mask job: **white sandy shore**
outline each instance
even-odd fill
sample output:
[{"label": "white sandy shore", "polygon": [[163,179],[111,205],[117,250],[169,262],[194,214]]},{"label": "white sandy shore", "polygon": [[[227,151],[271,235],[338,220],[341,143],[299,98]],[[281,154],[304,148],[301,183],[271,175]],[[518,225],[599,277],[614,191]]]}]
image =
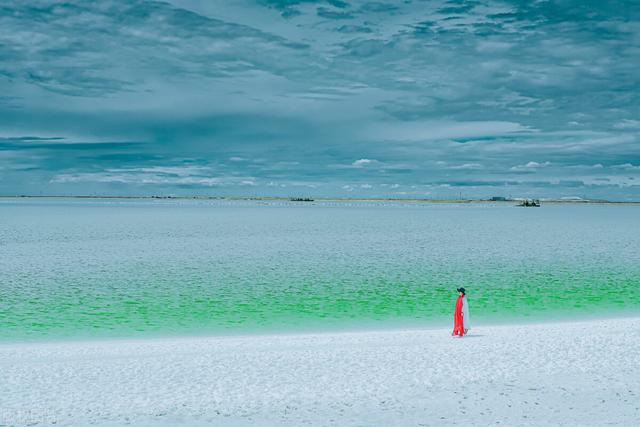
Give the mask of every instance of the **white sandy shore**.
[{"label": "white sandy shore", "polygon": [[626,425],[635,425],[640,419],[640,317],[550,324],[476,327],[468,338],[452,338],[445,329],[206,338],[184,338],[0,345],[0,425],[50,424],[65,425],[177,425],[416,425]]}]

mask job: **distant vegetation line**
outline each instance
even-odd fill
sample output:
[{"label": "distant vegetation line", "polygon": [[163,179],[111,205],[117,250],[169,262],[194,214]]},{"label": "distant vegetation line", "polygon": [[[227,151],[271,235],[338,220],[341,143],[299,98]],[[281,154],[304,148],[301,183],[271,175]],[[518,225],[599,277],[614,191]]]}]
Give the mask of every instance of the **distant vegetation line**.
[{"label": "distant vegetation line", "polygon": [[[413,202],[436,203],[510,203],[522,201],[530,198],[506,198],[500,197],[469,199],[447,199],[425,198],[363,198],[329,197],[306,198],[294,197],[261,197],[239,196],[159,196],[155,195],[137,196],[107,195],[0,195],[0,198],[8,199],[25,198],[61,198],[84,199],[157,199],[164,200],[168,199],[175,200],[229,200],[282,201],[301,201],[305,202],[324,201],[365,202],[369,201],[390,202]],[[640,200],[636,201],[616,201],[600,199],[590,199],[572,198],[566,199],[542,198],[538,198],[542,203],[566,204],[640,204]]]}]

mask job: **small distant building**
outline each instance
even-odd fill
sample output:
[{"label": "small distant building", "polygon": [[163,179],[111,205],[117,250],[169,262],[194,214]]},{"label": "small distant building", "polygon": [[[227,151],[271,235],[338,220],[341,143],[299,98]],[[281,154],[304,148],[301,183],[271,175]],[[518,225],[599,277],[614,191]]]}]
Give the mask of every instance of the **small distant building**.
[{"label": "small distant building", "polygon": [[490,201],[508,201],[509,199],[505,197],[501,196],[494,196],[492,197],[491,197]]}]

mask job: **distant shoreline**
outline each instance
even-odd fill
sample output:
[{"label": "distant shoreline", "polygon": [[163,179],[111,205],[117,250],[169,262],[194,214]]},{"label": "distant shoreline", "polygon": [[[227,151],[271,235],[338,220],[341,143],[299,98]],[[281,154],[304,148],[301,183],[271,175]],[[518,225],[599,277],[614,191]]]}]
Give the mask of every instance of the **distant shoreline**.
[{"label": "distant shoreline", "polygon": [[[78,195],[0,195],[0,199],[92,199],[153,200],[218,200],[241,201],[284,201],[303,204],[307,203],[331,201],[336,202],[386,202],[409,203],[447,203],[470,204],[508,204],[517,203],[528,198],[515,198],[503,200],[479,199],[432,199],[410,198],[356,198],[322,197],[301,201],[293,200],[289,197],[251,197],[229,196],[146,196]],[[615,201],[607,200],[538,198],[542,204],[566,204],[577,205],[582,204],[615,205],[640,205],[640,201]]]}]

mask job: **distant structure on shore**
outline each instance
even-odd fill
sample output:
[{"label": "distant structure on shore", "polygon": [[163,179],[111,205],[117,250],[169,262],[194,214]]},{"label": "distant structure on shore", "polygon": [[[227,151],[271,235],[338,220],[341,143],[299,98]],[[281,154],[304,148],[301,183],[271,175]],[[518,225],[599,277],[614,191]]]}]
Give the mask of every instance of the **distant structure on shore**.
[{"label": "distant structure on shore", "polygon": [[489,199],[491,201],[511,201],[512,199],[507,197],[499,196],[494,196]]},{"label": "distant structure on shore", "polygon": [[537,199],[524,199],[524,200],[520,202],[517,206],[522,207],[540,207],[540,201]]},{"label": "distant structure on shore", "polygon": [[295,197],[291,197],[293,198],[288,199],[293,202],[313,202],[314,200],[315,199],[309,198]]}]

